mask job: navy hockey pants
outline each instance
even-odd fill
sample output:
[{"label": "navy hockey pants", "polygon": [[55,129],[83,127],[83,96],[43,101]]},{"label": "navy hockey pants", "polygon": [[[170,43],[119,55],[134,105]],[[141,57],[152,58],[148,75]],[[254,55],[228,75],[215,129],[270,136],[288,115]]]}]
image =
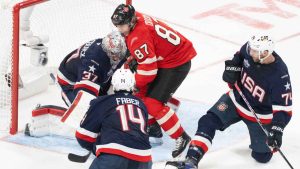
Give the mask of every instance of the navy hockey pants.
[{"label": "navy hockey pants", "polygon": [[[263,131],[260,127],[258,123],[246,120],[239,115],[234,104],[231,99],[228,95],[224,94],[215,104],[212,108],[209,109],[206,115],[202,116],[199,120],[198,124],[198,128],[196,134],[201,137],[206,137],[204,138],[208,139],[211,143],[215,135],[216,130],[222,131],[233,124],[242,121],[246,124],[250,135],[251,143],[249,147],[253,150],[252,155],[256,159],[257,154],[266,154],[263,156],[271,156],[271,152],[270,148],[266,145],[267,137]],[[268,129],[268,124],[264,126]]]},{"label": "navy hockey pants", "polygon": [[[266,142],[267,138],[265,134],[257,122],[248,121],[240,116],[239,115],[236,109],[234,104],[231,99],[227,94],[224,94],[218,101],[208,112],[209,113],[213,113],[217,116],[218,116],[222,123],[222,126],[217,130],[223,130],[230,126],[231,125],[237,122],[242,121],[246,124],[250,135],[251,143],[249,147],[254,151],[257,152],[262,153],[269,152],[271,151],[267,145]],[[265,125],[266,129],[267,128],[269,126]],[[225,109],[225,111],[223,107],[227,107]]]},{"label": "navy hockey pants", "polygon": [[128,159],[124,157],[116,155],[110,154],[100,153],[102,154],[95,159],[94,160],[89,168],[90,169],[151,169],[152,163],[153,162],[140,162]]}]

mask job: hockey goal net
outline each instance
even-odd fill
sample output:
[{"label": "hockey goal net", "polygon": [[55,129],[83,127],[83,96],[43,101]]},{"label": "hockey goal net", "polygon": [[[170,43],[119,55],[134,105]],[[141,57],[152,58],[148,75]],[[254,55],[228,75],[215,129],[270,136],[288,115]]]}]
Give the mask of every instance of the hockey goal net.
[{"label": "hockey goal net", "polygon": [[[38,50],[39,59],[41,59],[41,55],[47,55],[47,62],[46,66],[57,68],[64,57],[70,52],[89,40],[103,37],[113,29],[110,19],[114,9],[121,3],[131,3],[131,0],[27,0],[23,1],[13,0],[1,0],[0,17],[0,133],[6,133],[15,134],[18,130],[18,113],[22,111],[18,105],[20,101],[21,97],[29,97],[29,95],[22,96],[22,92],[27,93],[37,93],[40,85],[35,86],[30,83],[24,84],[31,80],[35,83],[42,83],[48,79],[31,79],[35,77],[39,78],[43,72],[40,67],[46,67],[42,65],[32,65],[36,58],[31,58]],[[30,78],[26,77],[22,77],[22,73],[27,75],[30,74]],[[29,71],[35,70],[33,73]],[[30,112],[26,113],[30,116]]]}]

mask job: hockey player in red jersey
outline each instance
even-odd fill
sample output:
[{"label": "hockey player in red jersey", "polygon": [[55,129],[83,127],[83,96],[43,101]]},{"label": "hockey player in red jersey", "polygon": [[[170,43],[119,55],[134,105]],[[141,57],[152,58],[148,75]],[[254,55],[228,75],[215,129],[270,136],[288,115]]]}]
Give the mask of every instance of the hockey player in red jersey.
[{"label": "hockey player in red jersey", "polygon": [[191,65],[191,59],[196,56],[196,52],[191,42],[178,32],[171,28],[166,24],[151,17],[136,11],[132,5],[127,5],[121,4],[115,10],[111,18],[113,23],[125,37],[127,46],[131,54],[138,63],[137,70],[135,75],[136,81],[136,86],[139,91],[135,94],[144,100],[150,115],[155,119],[149,120],[150,130],[149,134],[151,135],[153,129],[156,134],[161,136],[161,132],[157,132],[159,128],[158,124],[171,138],[176,139],[176,146],[172,154],[173,158],[177,156],[183,151],[191,139],[182,127],[176,114],[170,107],[165,104],[181,84],[189,72]]},{"label": "hockey player in red jersey", "polygon": [[284,129],[290,121],[292,114],[292,88],[287,66],[278,54],[274,50],[274,41],[269,35],[253,35],[248,42],[241,47],[240,51],[235,54],[232,60],[225,61],[225,70],[223,74],[223,80],[233,87],[228,93],[222,95],[212,108],[208,110],[206,114],[199,119],[197,132],[191,142],[185,161],[173,161],[167,162],[165,169],[196,169],[199,162],[212,145],[212,141],[215,135],[216,130],[223,131],[233,124],[242,121],[246,124],[249,132],[251,142],[249,147],[252,151],[251,154],[252,158],[261,163],[266,163],[270,161],[276,149],[282,145],[282,138]]}]

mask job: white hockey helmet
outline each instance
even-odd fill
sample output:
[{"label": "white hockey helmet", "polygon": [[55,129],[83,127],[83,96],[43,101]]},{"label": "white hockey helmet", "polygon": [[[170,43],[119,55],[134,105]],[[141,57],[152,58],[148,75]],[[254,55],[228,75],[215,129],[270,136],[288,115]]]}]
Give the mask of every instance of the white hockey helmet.
[{"label": "white hockey helmet", "polygon": [[105,51],[110,58],[111,64],[114,65],[118,64],[126,55],[127,49],[124,37],[123,37],[119,31],[113,31],[103,38],[102,43],[102,47],[104,51]]},{"label": "white hockey helmet", "polygon": [[111,82],[113,86],[113,90],[116,91],[125,91],[132,92],[134,88],[135,84],[135,79],[134,74],[129,70],[131,69],[120,69],[116,70],[112,77],[112,81]]},{"label": "white hockey helmet", "polygon": [[[272,37],[268,35],[264,34],[256,34],[258,35],[253,35],[249,40],[247,44],[247,53],[251,49],[256,51],[259,52],[259,58],[260,62],[263,62],[266,58],[270,56],[274,50],[275,44],[275,43]],[[264,51],[268,51],[268,55],[266,57],[262,58],[261,59],[261,55]]]},{"label": "white hockey helmet", "polygon": [[264,52],[266,50],[270,52],[268,53],[272,53],[274,49],[275,44],[273,38],[271,36],[267,35],[254,35],[249,39],[248,44],[248,46],[252,49],[260,52]]}]

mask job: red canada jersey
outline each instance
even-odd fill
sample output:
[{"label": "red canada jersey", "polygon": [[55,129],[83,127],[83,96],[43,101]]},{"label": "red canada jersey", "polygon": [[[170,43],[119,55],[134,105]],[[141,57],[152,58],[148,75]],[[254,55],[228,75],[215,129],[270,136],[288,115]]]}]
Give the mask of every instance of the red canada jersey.
[{"label": "red canada jersey", "polygon": [[153,81],[156,76],[158,68],[173,68],[181,65],[191,60],[197,54],[194,48],[192,43],[186,38],[178,32],[171,28],[166,24],[142,13],[136,12],[137,19],[137,23],[133,29],[126,38],[126,43],[129,50],[132,56],[137,60],[138,64],[136,76],[136,83],[137,87],[142,88]]}]

